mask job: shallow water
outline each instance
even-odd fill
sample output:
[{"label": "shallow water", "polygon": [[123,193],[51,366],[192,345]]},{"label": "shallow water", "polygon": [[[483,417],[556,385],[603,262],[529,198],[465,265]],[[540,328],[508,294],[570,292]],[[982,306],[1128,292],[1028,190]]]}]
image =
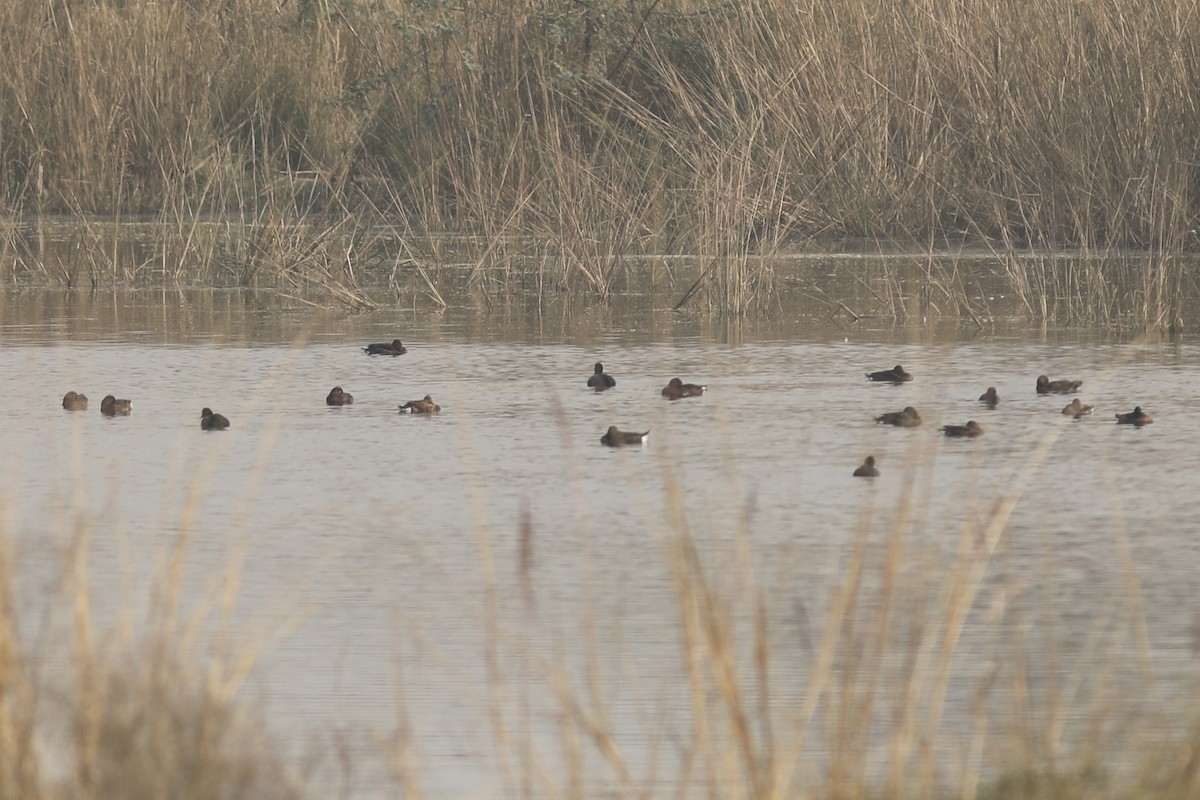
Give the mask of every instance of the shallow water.
[{"label": "shallow water", "polygon": [[[189,535],[184,611],[204,611],[234,559],[242,563],[236,616],[242,643],[270,641],[250,688],[266,703],[268,721],[302,754],[347,747],[355,762],[351,793],[373,796],[388,781],[374,753],[396,724],[398,697],[416,735],[422,785],[433,795],[508,796],[488,710],[502,709],[513,730],[526,730],[547,763],[558,763],[562,720],[549,676],[558,675],[590,704],[599,703],[635,778],[672,782],[690,722],[676,587],[667,557],[677,497],[706,575],[731,598],[738,638],[749,637],[744,610],[760,597],[772,622],[775,669],[772,715],[798,708],[823,627],[859,534],[868,536],[873,563],[902,527],[906,588],[935,598],[967,530],[971,542],[1002,491],[1020,487],[1019,500],[987,570],[954,663],[944,730],[967,730],[973,694],[1032,621],[1053,617],[1055,666],[1032,667],[1037,691],[1054,684],[1054,673],[1112,675],[1130,703],[1151,706],[1191,695],[1200,581],[1193,492],[1200,442],[1200,349],[1193,342],[1127,342],[1102,334],[1010,327],[966,334],[954,328],[851,325],[822,316],[722,325],[634,298],[613,308],[461,310],[396,309],[354,316],[237,292],[75,294],[32,292],[4,300],[0,368],[6,396],[0,445],[12,468],[0,492],[6,526],[13,536],[30,642],[58,597],[63,552],[86,519],[93,607],[103,627],[129,616],[140,626],[154,569],[182,534]],[[1058,413],[1069,397],[1035,395],[1037,373],[1084,379],[1082,396],[1096,415],[1073,422]],[[645,448],[604,449],[598,438],[609,425],[652,432]],[[705,397],[667,403],[658,392],[672,376],[709,385]],[[926,423],[913,431],[876,425],[874,415],[915,405]],[[862,373],[899,363],[917,376],[904,386],[870,384]],[[396,405],[430,393],[444,409],[433,419],[398,415]],[[937,425],[980,420],[986,434],[977,440],[945,440]],[[367,357],[360,346],[400,336],[411,350],[401,358]],[[1114,424],[1113,414],[1139,403],[1158,419],[1143,430]],[[132,415],[108,420],[97,411],[104,393],[133,399]],[[596,395],[584,387],[596,359],[618,380],[616,389]],[[202,405],[231,418],[227,433],[199,430]],[[91,410],[67,414],[58,403],[68,388],[88,394]],[[856,480],[850,474],[868,453],[879,459],[880,479]],[[324,395],[337,384],[356,397],[351,407],[326,408]],[[611,787],[611,773],[589,755],[588,785]],[[495,625],[501,674],[488,673],[489,621]],[[987,411],[975,399],[991,384],[1001,393],[999,409]],[[808,745],[818,763],[825,747],[820,718]],[[896,525],[906,498],[916,501],[910,526]],[[943,755],[950,769],[965,760],[966,744]],[[1041,628],[1024,646],[1049,648]]]}]

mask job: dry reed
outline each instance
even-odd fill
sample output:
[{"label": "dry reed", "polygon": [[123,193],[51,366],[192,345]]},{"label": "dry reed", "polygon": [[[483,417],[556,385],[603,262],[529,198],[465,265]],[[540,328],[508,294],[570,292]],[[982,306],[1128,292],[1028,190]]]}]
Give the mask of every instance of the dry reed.
[{"label": "dry reed", "polygon": [[[248,222],[373,208],[436,254],[435,233],[479,234],[473,285],[489,287],[485,271],[538,252],[568,288],[605,296],[623,286],[629,256],[672,252],[694,255],[696,288],[714,308],[738,314],[770,306],[776,281],[766,258],[785,244],[833,234],[917,243],[964,235],[992,243],[1003,254],[1068,246],[1099,254],[1125,246],[1151,253],[1149,265],[1115,273],[1140,294],[1132,304],[1141,325],[1180,317],[1178,258],[1195,245],[1200,210],[1194,91],[1200,11],[1177,0],[1078,5],[911,0],[886,6],[865,2],[664,3],[339,3],[71,3],[43,0],[0,8],[0,42],[11,66],[0,79],[0,206],[16,212],[94,214],[116,223],[142,213],[163,214],[186,234],[195,215],[234,213]],[[1078,270],[1063,287],[1040,279],[1036,262],[1013,264],[1033,310],[1082,299],[1086,315],[1102,321],[1112,312],[1104,285],[1117,267]],[[282,246],[275,273],[291,270],[293,247],[268,225],[250,259]],[[164,270],[193,272],[186,260],[165,256]],[[106,274],[88,264],[73,281]]]},{"label": "dry reed", "polygon": [[[122,797],[139,798],[302,797],[304,793],[273,748],[250,702],[233,702],[232,686],[239,678],[235,663],[219,664],[219,653],[208,664],[196,660],[184,631],[166,623],[134,642],[115,632],[97,630],[87,578],[88,525],[83,521],[63,555],[61,608],[68,610],[67,627],[70,654],[34,647],[23,628],[31,622],[13,603],[13,567],[9,535],[0,536],[0,798]],[[164,599],[178,594],[165,584],[159,587]],[[48,669],[40,657],[67,667]],[[164,583],[181,576],[166,572]]]}]

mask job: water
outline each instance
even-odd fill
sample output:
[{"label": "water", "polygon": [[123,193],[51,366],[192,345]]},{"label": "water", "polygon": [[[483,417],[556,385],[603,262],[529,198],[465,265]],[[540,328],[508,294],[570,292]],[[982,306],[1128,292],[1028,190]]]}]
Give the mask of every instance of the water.
[{"label": "water", "polygon": [[[185,613],[210,620],[230,565],[241,565],[235,619],[239,646],[264,648],[247,688],[298,759],[344,746],[355,760],[350,793],[373,797],[390,783],[377,751],[404,713],[415,732],[421,781],[434,796],[510,794],[500,761],[517,762],[521,747],[497,748],[491,713],[499,709],[515,742],[528,736],[546,764],[561,764],[562,690],[600,708],[635,781],[673,783],[692,721],[671,546],[677,497],[705,574],[729,602],[744,668],[752,661],[750,609],[761,601],[771,622],[774,671],[771,714],[781,720],[802,706],[815,654],[859,535],[867,536],[871,592],[882,580],[878,566],[896,530],[904,530],[902,619],[938,597],[955,558],[1005,490],[1021,493],[985,573],[955,657],[943,728],[949,741],[970,728],[972,697],[993,670],[1008,668],[1014,640],[1031,647],[1035,693],[1055,685],[1055,674],[1111,676],[1130,705],[1155,706],[1192,695],[1193,626],[1200,611],[1193,473],[1200,450],[1200,349],[1190,342],[1122,341],[1101,334],[1009,328],[967,335],[953,327],[873,328],[812,317],[723,326],[634,299],[610,308],[395,309],[356,316],[239,292],[71,294],[32,291],[1,304],[0,374],[7,387],[0,446],[10,466],[0,497],[20,568],[18,584],[32,642],[60,596],[62,553],[86,529],[94,610],[102,628],[143,625],[160,563],[186,535]],[[1058,413],[1069,397],[1035,395],[1034,378],[1080,377],[1096,415],[1073,422]],[[645,448],[604,449],[598,438],[609,425],[652,432]],[[585,746],[589,791],[623,786],[595,750]],[[674,375],[709,386],[704,398],[667,402],[658,392]],[[876,425],[874,415],[915,405],[926,423],[914,431]],[[862,373],[900,363],[917,377],[903,387],[869,384]],[[433,419],[398,415],[397,405],[430,393],[444,409]],[[367,357],[360,346],[400,336],[411,350],[401,358]],[[1113,414],[1141,403],[1158,421],[1143,429],[1114,425]],[[979,440],[947,440],[936,428],[972,419],[985,426]],[[134,401],[131,417],[103,419],[97,407],[106,392]],[[596,359],[618,380],[616,389],[596,395],[584,387]],[[821,764],[832,722],[822,709],[807,750]],[[232,419],[226,433],[199,430],[203,405]],[[58,403],[69,388],[89,395],[91,410],[67,414]],[[850,477],[866,454],[875,454],[883,475],[872,482]],[[355,396],[353,407],[328,408],[323,397],[336,384]],[[895,675],[881,704],[899,705],[904,683]],[[991,384],[1002,402],[990,412],[975,400]],[[967,759],[965,743],[942,756],[951,770]],[[910,526],[896,523],[906,497],[917,501]],[[882,762],[883,728],[872,739],[874,761]],[[1085,707],[1066,715],[1082,724]]]}]

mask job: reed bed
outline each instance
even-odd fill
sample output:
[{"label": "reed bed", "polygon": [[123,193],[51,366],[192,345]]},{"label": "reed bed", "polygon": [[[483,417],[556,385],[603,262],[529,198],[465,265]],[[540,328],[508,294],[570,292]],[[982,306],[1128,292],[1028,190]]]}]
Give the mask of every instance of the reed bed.
[{"label": "reed bed", "polygon": [[[506,4],[241,0],[219,4],[39,0],[0,9],[0,40],[11,66],[0,79],[0,208],[19,214],[94,214],[116,222],[147,213],[184,229],[195,215],[235,215],[241,224],[304,218],[308,237],[300,251],[318,245],[329,223],[308,217],[374,214],[418,252],[437,254],[439,235],[474,235],[472,285],[490,291],[505,280],[492,271],[534,255],[568,290],[603,297],[626,288],[629,256],[694,255],[692,297],[722,312],[751,313],[779,302],[769,256],[819,237],[857,237],[920,245],[965,236],[1006,254],[1074,248],[1100,256],[1125,247],[1156,256],[1149,271],[1116,272],[1120,283],[1142,274],[1141,319],[1150,326],[1180,315],[1179,260],[1195,247],[1200,207],[1195,98],[1200,11],[1181,0],[1079,4],[908,1],[881,6],[861,0],[764,0],[751,4],[653,0]],[[1069,292],[1101,319],[1112,263],[1074,275]],[[295,253],[268,224],[265,247],[273,274],[292,270]],[[1016,262],[1017,278],[1037,294],[1036,268]],[[195,267],[170,255],[168,268],[190,273]],[[329,282],[336,269],[321,267],[311,277]],[[1030,308],[1054,304],[1031,294]]]}]

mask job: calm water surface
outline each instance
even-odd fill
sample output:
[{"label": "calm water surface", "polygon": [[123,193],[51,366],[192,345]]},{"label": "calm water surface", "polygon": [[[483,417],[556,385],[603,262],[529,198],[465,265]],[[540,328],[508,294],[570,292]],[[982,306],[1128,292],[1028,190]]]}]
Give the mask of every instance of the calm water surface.
[{"label": "calm water surface", "polygon": [[[242,643],[268,642],[249,687],[300,761],[315,755],[337,773],[339,748],[354,756],[350,794],[372,797],[392,786],[376,753],[404,712],[415,732],[420,776],[431,795],[509,796],[489,714],[499,708],[513,730],[526,730],[545,765],[558,764],[562,706],[552,676],[604,711],[636,780],[673,783],[690,723],[677,594],[666,554],[678,496],[702,566],[737,609],[761,598],[770,618],[775,665],[772,713],[782,718],[800,705],[825,621],[859,535],[877,564],[908,498],[916,501],[904,537],[904,586],[934,599],[953,557],[1007,488],[1024,487],[963,632],[942,730],[968,730],[972,697],[990,673],[1010,666],[1014,637],[1051,618],[1055,666],[1044,664],[1045,628],[1023,639],[1038,692],[1054,673],[1111,677],[1124,702],[1155,708],[1194,690],[1193,626],[1200,609],[1195,473],[1200,452],[1200,348],[1193,342],[1137,342],[1059,331],[868,328],[804,318],[726,326],[637,304],[615,310],[385,311],[362,316],[276,305],[237,294],[75,296],[35,293],[5,299],[2,310],[3,453],[11,466],[0,492],[6,526],[16,543],[20,595],[30,642],[52,639],[63,553],[78,530],[88,530],[92,599],[101,628],[143,618],[154,570],[183,534],[189,535],[184,612],[206,614],[231,564],[241,564],[237,620]],[[1058,413],[1069,398],[1036,396],[1037,373],[1081,379],[1096,416],[1072,422]],[[608,425],[652,432],[648,447],[610,450],[597,441]],[[668,404],[658,392],[673,375],[709,386],[705,397]],[[874,415],[915,405],[927,423],[912,431],[874,425]],[[918,377],[904,387],[868,384],[862,373],[899,363]],[[400,416],[396,405],[431,393],[444,409],[434,419]],[[401,359],[367,357],[360,346],[398,336],[411,348]],[[979,420],[987,432],[978,440],[946,440],[937,425]],[[1114,425],[1112,415],[1139,403],[1159,420],[1143,429]],[[97,408],[106,392],[133,400],[131,417],[103,419]],[[595,395],[584,384],[597,359],[618,379],[615,390]],[[233,420],[224,434],[199,431],[199,408],[209,406]],[[58,403],[68,388],[87,393],[92,410],[66,414]],[[594,792],[615,784],[595,754],[586,759]],[[873,482],[850,477],[865,455],[875,454],[883,475]],[[500,678],[487,672],[490,620],[500,641]],[[337,384],[357,398],[352,407],[327,408],[324,395]],[[828,736],[820,716],[808,742],[817,764]],[[975,401],[989,384],[997,387],[1003,403],[990,412]],[[943,758],[953,768],[966,759],[966,743]],[[900,702],[900,680],[879,713]]]}]

